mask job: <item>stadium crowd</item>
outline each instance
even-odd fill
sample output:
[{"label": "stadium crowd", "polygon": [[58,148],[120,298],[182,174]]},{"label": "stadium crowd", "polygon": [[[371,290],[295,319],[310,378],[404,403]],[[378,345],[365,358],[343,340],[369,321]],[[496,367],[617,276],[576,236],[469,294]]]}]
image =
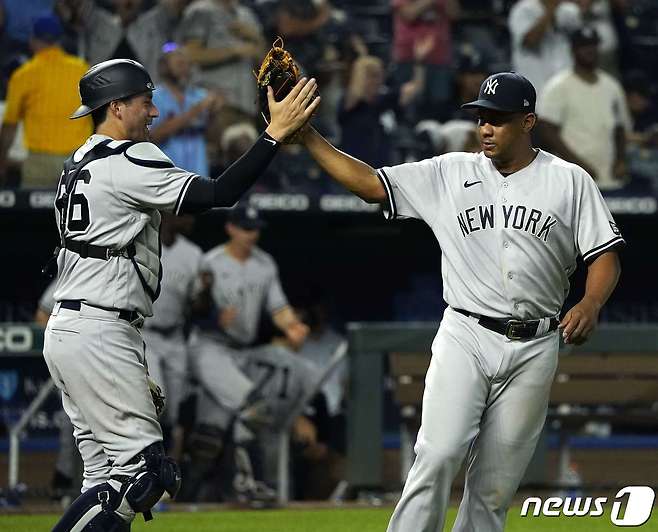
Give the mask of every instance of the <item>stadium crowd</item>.
[{"label": "stadium crowd", "polygon": [[[157,82],[154,101],[161,115],[152,124],[151,137],[176,164],[203,175],[216,175],[238,158],[256,138],[263,123],[255,113],[256,86],[253,72],[277,35],[281,37],[306,74],[317,77],[324,100],[314,125],[345,150],[376,167],[454,151],[479,151],[475,119],[458,105],[477,98],[480,85],[490,72],[511,69],[526,75],[538,89],[537,144],[586,168],[604,191],[658,190],[658,62],[658,7],[654,0],[332,0],[42,0],[30,2],[0,0],[0,91],[4,98],[0,136],[0,187],[54,188],[64,160],[91,132],[91,121],[67,119],[78,104],[77,82],[89,65],[112,58],[132,58],[144,64]],[[244,209],[226,222],[227,243],[204,253],[188,238],[190,221],[165,219],[162,233],[164,271],[162,303],[144,327],[151,344],[174,350],[161,359],[155,351],[149,360],[171,400],[164,418],[171,452],[186,465],[182,498],[212,500],[234,498],[271,502],[277,459],[268,455],[280,417],[309,391],[304,387],[321,371],[344,339],[331,326],[321,296],[293,310],[280,286],[275,260],[256,246],[262,227],[257,212]],[[327,495],[340,479],[345,448],[343,407],[346,372],[341,366],[292,424],[297,494],[310,498]],[[311,195],[339,191],[298,146],[285,146],[254,190],[265,192],[298,192]],[[64,492],[74,484],[75,466],[61,457],[53,484]],[[262,312],[274,323],[271,344],[256,347]],[[53,303],[47,290],[38,307],[36,322],[46,321]],[[244,379],[244,390],[235,397],[221,397],[222,379],[230,379],[229,389]],[[226,360],[238,367],[216,372],[216,353],[224,349]],[[270,372],[270,356],[276,356],[278,380],[257,387]],[[236,270],[241,283],[227,292],[217,288],[220,277],[225,287]],[[276,397],[281,411],[264,411],[262,397]],[[200,411],[210,418],[196,418],[186,398],[196,396]],[[62,452],[71,453],[72,445],[62,445]],[[207,349],[214,351],[205,367]],[[321,473],[310,478],[316,465]]]},{"label": "stadium crowd", "polygon": [[[0,4],[3,123],[0,138],[0,185],[53,188],[61,161],[89,134],[90,122],[67,120],[77,101],[76,83],[86,66],[111,58],[133,58],[144,64],[159,84],[154,98],[160,112],[151,136],[178,165],[214,176],[239,155],[263,125],[256,115],[254,70],[277,35],[281,36],[305,72],[318,78],[324,101],[314,124],[347,151],[376,166],[457,150],[477,150],[474,117],[460,110],[458,104],[473,97],[483,79],[493,71],[511,69],[526,75],[539,90],[537,144],[587,168],[603,190],[638,189],[655,192],[658,163],[658,111],[655,104],[658,6],[650,0],[338,0],[52,0],[26,3],[4,0]],[[338,191],[309,160],[304,151],[290,145],[256,187],[256,191],[318,194]]]}]

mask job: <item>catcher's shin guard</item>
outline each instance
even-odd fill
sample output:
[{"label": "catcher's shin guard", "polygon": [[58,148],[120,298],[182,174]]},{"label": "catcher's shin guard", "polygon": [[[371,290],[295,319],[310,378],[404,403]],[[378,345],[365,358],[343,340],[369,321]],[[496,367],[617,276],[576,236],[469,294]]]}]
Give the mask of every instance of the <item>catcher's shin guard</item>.
[{"label": "catcher's shin guard", "polygon": [[130,532],[130,523],[117,514],[114,509],[118,507],[121,501],[121,494],[107,483],[104,483],[91,488],[79,496],[71,505],[53,528],[53,532],[70,532],[74,531],[87,532]]},{"label": "catcher's shin guard", "polygon": [[179,490],[181,481],[180,471],[176,463],[165,455],[161,442],[157,442],[147,447],[132,460],[143,463],[143,467],[132,477],[112,478],[122,484],[119,492],[109,482],[92,487],[77,498],[54,528],[52,532],[129,532],[131,523],[137,513],[143,513],[146,520],[153,518],[150,511],[166,491],[173,499]]},{"label": "catcher's shin guard", "polygon": [[161,441],[148,446],[133,459],[144,460],[144,467],[133,476],[128,478],[116,478],[122,483],[121,492],[122,497],[118,506],[114,511],[125,519],[133,520],[135,513],[143,513],[145,521],[152,519],[151,509],[159,500],[166,491],[172,498],[176,497],[181,485],[181,475],[179,467],[173,459],[165,455]]}]

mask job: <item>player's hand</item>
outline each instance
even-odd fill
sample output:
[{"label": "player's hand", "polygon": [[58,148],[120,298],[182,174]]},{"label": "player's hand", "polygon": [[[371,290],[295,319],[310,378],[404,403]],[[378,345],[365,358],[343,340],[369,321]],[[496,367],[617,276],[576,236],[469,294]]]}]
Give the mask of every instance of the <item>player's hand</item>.
[{"label": "player's hand", "polygon": [[292,427],[292,436],[295,441],[308,445],[313,445],[317,443],[317,430],[314,424],[305,416],[298,416],[295,420]]},{"label": "player's hand", "polygon": [[601,305],[586,297],[568,311],[559,325],[559,328],[562,332],[565,344],[571,344],[580,345],[586,341],[597,324]]},{"label": "player's hand", "polygon": [[301,322],[294,322],[285,329],[285,333],[288,340],[294,350],[298,350],[302,346],[308,335],[310,331],[308,326]]},{"label": "player's hand", "polygon": [[236,319],[238,312],[235,307],[226,307],[219,312],[217,322],[219,327],[224,330],[230,327]]},{"label": "player's hand", "polygon": [[313,98],[317,84],[314,78],[301,78],[290,93],[279,103],[275,100],[272,88],[268,86],[268,103],[271,119],[270,123],[266,129],[267,133],[279,142],[283,142],[286,138],[299,129],[308,122],[320,103],[320,96]]},{"label": "player's hand", "polygon": [[430,34],[419,40],[414,43],[413,52],[414,60],[416,63],[420,63],[424,62],[434,47],[435,43],[436,36],[434,34]]}]

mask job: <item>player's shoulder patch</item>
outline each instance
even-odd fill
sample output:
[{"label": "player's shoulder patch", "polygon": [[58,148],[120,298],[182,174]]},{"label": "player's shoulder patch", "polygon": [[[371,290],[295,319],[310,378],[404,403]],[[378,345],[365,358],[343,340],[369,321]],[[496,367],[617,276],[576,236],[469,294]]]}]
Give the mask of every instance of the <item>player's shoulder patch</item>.
[{"label": "player's shoulder patch", "polygon": [[150,142],[139,142],[129,147],[124,153],[125,157],[132,163],[139,166],[151,168],[171,168],[175,166],[169,157],[162,152],[156,145]]}]

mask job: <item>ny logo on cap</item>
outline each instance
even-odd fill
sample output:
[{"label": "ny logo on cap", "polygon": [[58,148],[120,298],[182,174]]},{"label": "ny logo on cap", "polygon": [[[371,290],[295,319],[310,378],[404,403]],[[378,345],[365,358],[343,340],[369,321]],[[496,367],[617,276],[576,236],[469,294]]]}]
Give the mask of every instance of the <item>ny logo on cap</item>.
[{"label": "ny logo on cap", "polygon": [[499,84],[499,81],[495,78],[493,79],[488,79],[485,86],[484,90],[484,94],[492,95],[496,95],[496,90]]}]

